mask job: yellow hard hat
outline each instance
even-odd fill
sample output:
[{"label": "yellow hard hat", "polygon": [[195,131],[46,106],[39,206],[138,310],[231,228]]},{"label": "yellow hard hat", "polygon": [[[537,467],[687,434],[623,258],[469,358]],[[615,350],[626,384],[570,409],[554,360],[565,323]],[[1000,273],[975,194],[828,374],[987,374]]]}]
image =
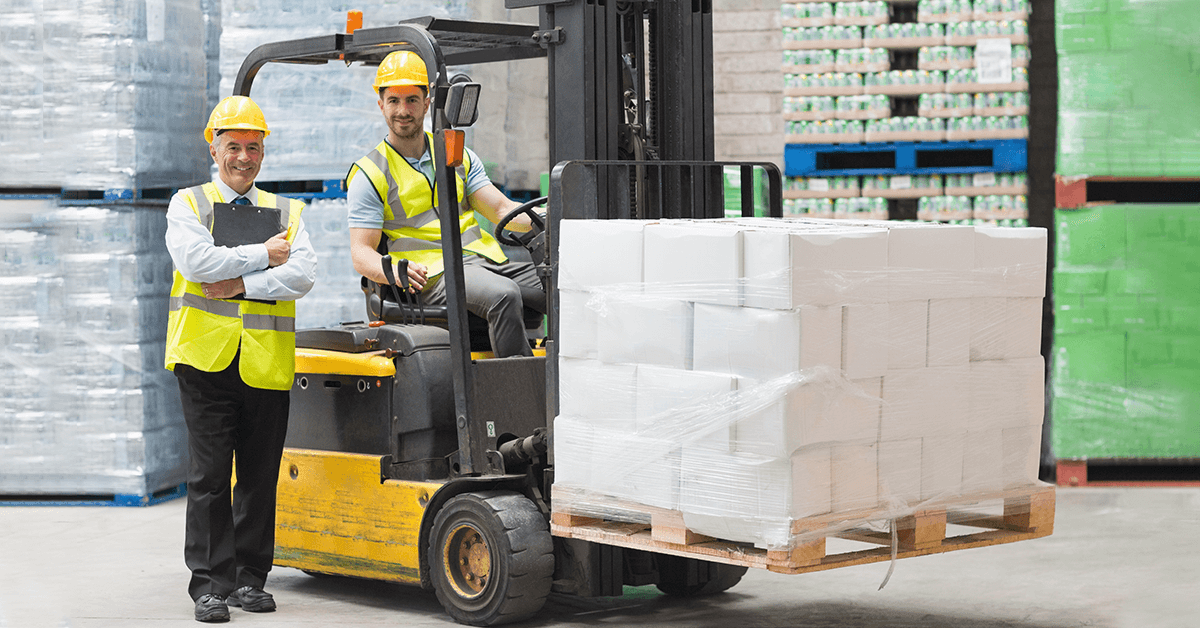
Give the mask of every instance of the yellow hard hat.
[{"label": "yellow hard hat", "polygon": [[229,96],[220,101],[211,113],[209,121],[204,132],[204,136],[207,142],[212,143],[214,135],[214,130],[230,130],[234,129],[255,130],[263,132],[265,136],[270,134],[263,113],[257,104],[247,96]]},{"label": "yellow hard hat", "polygon": [[402,86],[413,86],[428,87],[428,77],[426,65],[418,54],[408,51],[397,51],[389,54],[379,65],[373,86],[376,92],[385,87]]}]

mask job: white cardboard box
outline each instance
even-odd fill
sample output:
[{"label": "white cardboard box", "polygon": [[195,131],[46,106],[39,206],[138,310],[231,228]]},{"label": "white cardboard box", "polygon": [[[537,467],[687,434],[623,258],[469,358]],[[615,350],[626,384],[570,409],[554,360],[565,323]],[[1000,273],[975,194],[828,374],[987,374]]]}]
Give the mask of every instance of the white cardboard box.
[{"label": "white cardboard box", "polygon": [[1039,357],[973,362],[970,366],[970,415],[969,430],[982,431],[1020,427],[1039,427],[1044,419],[1045,395],[1045,375],[1043,358]]},{"label": "white cardboard box", "polygon": [[643,230],[648,222],[640,220],[597,220],[565,219],[560,222],[559,233],[559,267],[558,288],[583,289],[620,284],[625,287],[642,283]]},{"label": "white cardboard box", "polygon": [[871,508],[878,506],[878,442],[874,440],[836,443],[831,448],[832,487],[831,496],[832,512],[843,512]]},{"label": "white cardboard box", "polygon": [[1009,356],[1008,344],[1010,337],[1007,298],[991,296],[993,297],[976,297],[971,299],[971,320],[970,361],[1000,360]]},{"label": "white cardboard box", "polygon": [[859,229],[817,228],[810,225],[790,231],[779,229],[751,229],[743,233],[745,257],[744,263],[746,306],[789,310],[804,305],[838,306],[850,303],[866,303],[887,300],[887,231],[883,229]]},{"label": "white cardboard box", "polygon": [[887,336],[889,369],[904,369],[921,368],[926,365],[927,355],[929,302],[924,300],[916,301],[895,301],[888,304],[888,323]]},{"label": "white cardboard box", "polygon": [[891,441],[884,440],[879,443],[879,489],[881,503],[886,506],[902,508],[919,502],[921,498],[922,466],[922,440],[918,438],[905,440]]},{"label": "white cardboard box", "polygon": [[970,343],[972,327],[971,308],[971,299],[933,299],[929,301],[927,366],[956,366],[968,364],[970,357]]},{"label": "white cardboard box", "polygon": [[637,368],[636,420],[638,432],[655,435],[685,443],[697,443],[714,449],[731,450],[731,435],[737,417],[736,378],[728,374],[681,370],[646,365]]},{"label": "white cardboard box", "polygon": [[585,489],[591,486],[592,473],[595,468],[592,453],[592,444],[594,440],[593,428],[586,418],[559,414],[554,420],[553,431],[555,466],[554,481],[556,485],[572,486]]},{"label": "white cardboard box", "polygon": [[818,365],[839,367],[841,323],[838,308],[801,308],[794,311],[740,308],[703,304],[697,304],[695,310],[695,328],[694,369],[732,374],[757,379],[770,379]]},{"label": "white cardboard box", "polygon": [[581,418],[594,425],[601,425],[617,430],[634,431],[636,427],[636,377],[638,366],[631,364],[608,364],[593,360],[573,358],[559,358],[559,415]]},{"label": "white cardboard box", "polygon": [[980,226],[975,228],[975,268],[981,296],[1044,297],[1047,259],[1047,231],[1042,228],[1013,228]]},{"label": "white cardboard box", "polygon": [[973,227],[920,223],[911,223],[890,229],[888,233],[888,263],[891,286],[889,301],[898,301],[943,298],[967,298],[976,295],[977,289],[973,286],[974,252],[975,236]]},{"label": "white cardboard box", "polygon": [[1003,429],[1003,475],[1006,489],[1029,486],[1037,483],[1040,458],[1041,425]]},{"label": "white cardboard box", "polygon": [[889,363],[889,345],[887,332],[889,328],[889,303],[879,303],[877,304],[851,304],[842,308],[842,370],[848,379],[859,379],[882,376],[887,372]]},{"label": "white cardboard box", "polygon": [[670,440],[621,430],[594,428],[593,462],[596,466],[591,475],[591,490],[636,503],[660,508],[677,509],[679,504],[680,460],[681,449],[679,444]]},{"label": "white cardboard box", "polygon": [[1002,438],[1003,430],[993,429],[991,430],[967,432],[964,436],[964,444],[962,490],[964,494],[984,494],[998,492],[1005,488],[1003,457],[1004,442]]},{"label": "white cardboard box", "polygon": [[647,292],[690,301],[736,306],[741,304],[742,248],[743,244],[741,231],[736,225],[717,223],[680,222],[664,222],[647,225],[644,232],[644,276]]},{"label": "white cardboard box", "polygon": [[880,434],[882,440],[903,440],[943,434],[952,431],[966,431],[971,419],[971,371],[968,365],[954,367],[931,367],[890,371],[883,377],[882,396],[883,402]]},{"label": "white cardboard box", "polygon": [[942,500],[962,495],[962,486],[965,432],[949,432],[936,436],[928,436],[922,439],[922,500]]},{"label": "white cardboard box", "polygon": [[591,295],[586,291],[564,289],[559,291],[559,336],[558,347],[559,355],[563,357],[588,358],[594,359],[598,357],[597,335],[598,331],[597,312],[587,305]]},{"label": "white cardboard box", "polygon": [[1005,329],[1007,337],[1005,358],[1016,358],[1035,357],[1040,355],[1042,337],[1041,328],[1043,317],[1043,297],[1021,297],[1009,298],[1006,303],[1006,311],[1008,324]]},{"label": "white cardboard box", "polygon": [[692,304],[684,301],[636,296],[629,298],[616,298],[604,303],[598,312],[597,325],[598,358],[607,363],[643,363],[689,370],[692,366],[693,330]]}]

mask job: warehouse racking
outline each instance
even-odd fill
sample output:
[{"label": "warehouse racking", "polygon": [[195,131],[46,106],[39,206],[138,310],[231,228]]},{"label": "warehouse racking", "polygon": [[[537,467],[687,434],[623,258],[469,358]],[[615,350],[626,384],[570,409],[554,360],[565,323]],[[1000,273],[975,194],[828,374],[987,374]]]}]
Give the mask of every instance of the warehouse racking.
[{"label": "warehouse racking", "polygon": [[[1028,34],[1029,2],[1023,0],[892,0],[783,3],[782,7],[785,141],[785,213],[825,216],[885,217],[1011,225],[1027,225],[1026,142],[1028,135]],[[889,199],[885,210],[874,199]]]}]

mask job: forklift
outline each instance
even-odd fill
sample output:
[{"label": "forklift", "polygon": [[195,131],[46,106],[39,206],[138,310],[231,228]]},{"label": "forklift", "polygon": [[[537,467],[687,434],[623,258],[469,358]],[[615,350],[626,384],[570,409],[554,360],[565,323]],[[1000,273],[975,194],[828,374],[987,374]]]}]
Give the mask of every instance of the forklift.
[{"label": "forklift", "polygon": [[[754,175],[766,174],[768,215],[781,216],[781,178],[774,164],[714,162],[711,1],[506,0],[506,8],[540,6],[538,25],[477,22],[424,17],[372,29],[348,22],[347,32],[262,45],[250,53],[239,70],[233,93],[249,97],[254,77],[266,63],[376,65],[395,49],[419,53],[429,71],[438,208],[457,207],[451,186],[465,128],[474,123],[482,86],[448,70],[453,66],[546,57],[549,69],[549,125],[551,181],[546,218],[533,210],[545,197],[524,204],[494,228],[501,243],[529,251],[550,297],[550,314],[526,316],[529,335],[541,345],[533,357],[492,358],[487,351],[486,323],[465,309],[461,240],[455,212],[440,211],[447,297],[444,307],[423,304],[362,279],[369,321],[297,332],[296,369],[286,443],[279,479],[275,563],[309,572],[415,584],[433,592],[453,620],[474,626],[522,621],[538,612],[551,592],[587,596],[620,596],[624,585],[654,585],[671,596],[709,595],[735,586],[747,567],[552,536],[550,526],[554,471],[552,424],[558,408],[557,337],[558,328],[557,227],[562,219],[724,218],[724,185],[727,168],[741,178],[741,215],[755,215]],[[508,222],[521,213],[529,216],[534,228],[525,234],[508,230]]]}]

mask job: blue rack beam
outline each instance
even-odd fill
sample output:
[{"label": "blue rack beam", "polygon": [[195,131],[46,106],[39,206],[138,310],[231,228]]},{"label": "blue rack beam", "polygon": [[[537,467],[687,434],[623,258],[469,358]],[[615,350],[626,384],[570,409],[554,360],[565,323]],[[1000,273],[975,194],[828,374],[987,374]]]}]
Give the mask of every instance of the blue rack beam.
[{"label": "blue rack beam", "polygon": [[904,142],[853,144],[790,144],[785,147],[785,175],[791,177],[853,176],[858,175],[957,174],[981,172],[1021,172],[1027,169],[1027,140],[978,140],[953,142]]}]

